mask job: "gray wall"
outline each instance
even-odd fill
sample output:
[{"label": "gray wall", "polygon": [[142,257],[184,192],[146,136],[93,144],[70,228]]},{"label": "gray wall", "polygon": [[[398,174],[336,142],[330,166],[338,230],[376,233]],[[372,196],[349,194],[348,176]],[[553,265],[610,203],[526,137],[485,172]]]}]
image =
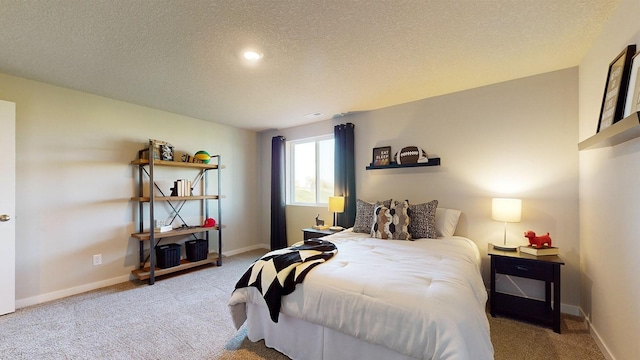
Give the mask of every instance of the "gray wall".
[{"label": "gray wall", "polygon": [[[592,326],[593,332],[606,354],[612,358],[622,360],[640,358],[640,279],[640,244],[638,240],[640,229],[640,138],[616,146],[580,152],[580,264],[582,273],[581,284],[581,307]],[[595,134],[609,65],[612,60],[629,44],[640,45],[640,0],[623,0],[580,65],[579,82],[579,139],[583,140]]]},{"label": "gray wall", "polygon": [[[129,199],[135,195],[136,170],[129,163],[150,138],[169,141],[178,150],[192,153],[202,149],[221,155],[226,168],[222,171],[223,199],[224,251],[231,252],[257,246],[257,226],[246,226],[257,217],[257,169],[256,152],[257,136],[255,132],[229,127],[37,82],[0,74],[0,99],[16,102],[16,298],[18,307],[37,303],[128,280],[137,263],[138,241],[129,237],[136,229],[136,203]],[[92,266],[92,254],[102,254],[103,266]],[[189,215],[195,216],[199,209],[193,209]],[[174,179],[183,177],[176,172]],[[195,176],[190,171],[185,177]]]},{"label": "gray wall", "polygon": [[[489,266],[486,251],[489,243],[503,240],[503,224],[491,220],[491,198],[504,196],[523,198],[522,222],[508,225],[508,236],[514,242],[525,244],[524,231],[549,232],[567,264],[563,268],[562,300],[564,311],[577,314],[580,301],[579,278],[577,110],[577,68],[563,70],[386,108],[356,114],[310,125],[259,133],[262,165],[261,178],[267,179],[271,135],[282,134],[289,140],[332,133],[334,124],[348,122],[355,123],[357,197],[370,201],[389,198],[404,199],[417,203],[438,199],[441,206],[463,210],[457,234],[471,238],[477,243],[484,257],[483,270],[487,286]],[[366,165],[371,162],[372,147],[390,145],[394,152],[405,146],[416,145],[423,147],[430,157],[441,157],[443,166],[405,169],[365,171]],[[325,208],[298,208],[290,206],[287,213],[290,243],[301,239],[300,229],[312,224],[316,212],[324,212],[331,217]],[[538,297],[543,297],[542,285],[537,282],[519,282],[517,287],[506,278],[500,278],[498,285],[504,291]],[[269,187],[266,181],[261,187],[262,209],[269,206]],[[268,214],[264,214],[261,233],[269,235]]]}]

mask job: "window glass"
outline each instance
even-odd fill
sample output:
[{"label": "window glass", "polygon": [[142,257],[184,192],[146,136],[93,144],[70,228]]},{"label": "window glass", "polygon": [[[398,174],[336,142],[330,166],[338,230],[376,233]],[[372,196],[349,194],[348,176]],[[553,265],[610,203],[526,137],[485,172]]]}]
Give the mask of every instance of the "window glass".
[{"label": "window glass", "polygon": [[324,205],[328,203],[329,196],[333,196],[334,186],[334,140],[332,136],[325,136],[323,137],[315,138],[292,142],[290,144],[291,167],[290,172],[291,176],[290,191],[290,203],[299,204]]}]

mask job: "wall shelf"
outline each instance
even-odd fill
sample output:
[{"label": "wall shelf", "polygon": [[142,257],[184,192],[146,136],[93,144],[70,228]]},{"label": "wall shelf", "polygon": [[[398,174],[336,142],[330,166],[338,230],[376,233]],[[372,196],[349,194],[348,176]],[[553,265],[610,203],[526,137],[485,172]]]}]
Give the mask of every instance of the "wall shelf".
[{"label": "wall shelf", "polygon": [[388,165],[370,165],[366,167],[366,170],[390,169],[403,168],[423,167],[428,166],[440,166],[440,158],[429,158],[429,162],[425,163],[404,164],[392,163]]},{"label": "wall shelf", "polygon": [[635,138],[640,137],[640,111],[634,113],[615,123],[591,137],[579,143],[578,148],[580,151],[585,150],[605,147],[614,146]]}]

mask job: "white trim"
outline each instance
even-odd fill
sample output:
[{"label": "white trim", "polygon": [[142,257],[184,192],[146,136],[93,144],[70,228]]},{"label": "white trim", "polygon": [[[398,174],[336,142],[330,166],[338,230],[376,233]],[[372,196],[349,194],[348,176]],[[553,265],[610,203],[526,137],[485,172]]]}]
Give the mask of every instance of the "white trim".
[{"label": "white trim", "polygon": [[[75,295],[83,293],[101,288],[126,282],[131,281],[131,276],[128,274],[109,279],[61,290],[43,294],[21,299],[16,299],[16,309],[22,308],[47,302]],[[241,253],[258,249],[270,249],[269,244],[259,244],[243,248],[226,252],[222,252],[224,256],[233,256]]]},{"label": "white trim", "polygon": [[616,360],[609,349],[605,344],[602,338],[599,334],[595,327],[591,322],[589,317],[584,312],[582,308],[579,308],[582,317],[584,318],[587,325],[590,333],[604,357],[608,360]]},{"label": "white trim", "polygon": [[258,245],[254,245],[230,251],[223,252],[223,256],[232,256],[246,252],[255,250],[260,249],[265,249],[269,250],[270,246],[267,244],[256,244]]},{"label": "white trim", "polygon": [[101,288],[126,282],[130,280],[130,274],[109,279],[61,290],[16,300],[16,308],[23,308],[29,306],[43,303],[90,291]]}]

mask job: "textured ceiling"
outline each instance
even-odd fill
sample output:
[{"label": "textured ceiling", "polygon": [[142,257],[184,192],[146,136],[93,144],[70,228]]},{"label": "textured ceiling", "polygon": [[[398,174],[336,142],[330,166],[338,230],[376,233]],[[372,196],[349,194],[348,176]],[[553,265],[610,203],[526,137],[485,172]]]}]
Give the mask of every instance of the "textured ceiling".
[{"label": "textured ceiling", "polygon": [[[36,80],[219,123],[250,129],[282,128],[330,118],[337,114],[374,109],[578,65],[619,0],[377,0],[361,1],[339,0],[306,1],[296,0],[163,0],[0,0],[0,72]],[[240,59],[240,52],[248,46],[265,54],[260,63],[250,67]],[[326,114],[310,119],[303,115],[317,112]]]}]

